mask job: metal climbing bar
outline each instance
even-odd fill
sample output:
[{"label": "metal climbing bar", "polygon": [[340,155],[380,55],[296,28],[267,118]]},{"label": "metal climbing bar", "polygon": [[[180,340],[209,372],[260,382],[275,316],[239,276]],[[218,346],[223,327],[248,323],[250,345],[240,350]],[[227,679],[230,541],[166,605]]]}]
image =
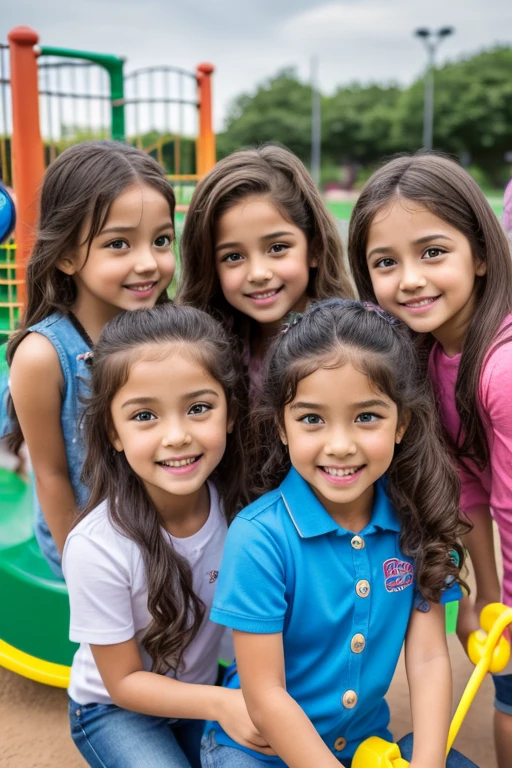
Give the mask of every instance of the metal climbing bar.
[{"label": "metal climbing bar", "polygon": [[212,110],[212,77],[214,70],[213,64],[208,63],[203,63],[198,65],[196,72],[199,91],[199,134],[197,142],[197,172],[201,176],[207,173],[215,164],[215,135],[213,131]]},{"label": "metal climbing bar", "polygon": [[[20,309],[17,305],[16,286],[16,246],[12,243],[0,244],[0,343],[6,339],[10,329],[14,328],[17,322]],[[9,108],[11,99],[9,69],[9,46],[0,42],[0,178],[7,187],[12,187],[11,144],[12,120]]]},{"label": "metal climbing bar", "polygon": [[[152,143],[150,150],[161,151],[161,142],[173,143],[174,155],[172,163],[173,168],[169,175],[174,182],[182,173],[181,141],[192,133],[196,133],[195,152],[195,175],[199,178],[215,164],[215,138],[212,125],[211,88],[211,78],[215,68],[210,64],[199,64],[195,74],[174,66],[153,66],[140,68],[126,75],[127,91],[125,106],[134,107],[134,128],[135,140],[138,146],[142,145],[141,137],[143,120],[139,110],[140,105],[149,105],[149,122],[146,133],[159,133],[159,138]],[[158,124],[155,108],[158,104],[166,107],[164,121]],[[170,106],[178,107],[178,121],[172,121]],[[178,87],[176,96],[170,83],[171,77],[176,78]],[[157,94],[157,78],[163,81],[163,94]],[[185,120],[185,110],[189,106],[193,111]],[[141,95],[141,84],[143,80],[145,84],[144,95]],[[190,116],[195,123],[195,131],[190,124]],[[187,176],[192,176],[191,169],[187,167]],[[129,127],[127,134],[132,135]]]},{"label": "metal climbing bar", "polygon": [[10,146],[11,122],[8,112],[8,105],[10,101],[10,79],[8,76],[8,66],[9,46],[0,43],[0,108],[1,112],[0,125],[0,177],[4,184],[11,185],[11,169]]},{"label": "metal climbing bar", "polygon": [[124,60],[117,56],[43,45],[36,50],[39,39],[37,32],[26,27],[17,27],[8,34],[9,46],[0,46],[0,161],[3,179],[14,187],[17,202],[18,224],[16,233],[17,245],[0,251],[0,331],[2,326],[2,309],[9,309],[8,325],[11,330],[25,302],[26,263],[30,253],[37,221],[37,197],[46,164],[52,161],[65,147],[83,140],[105,136],[132,143],[154,156],[162,165],[176,188],[178,202],[182,210],[186,208],[195,184],[215,164],[215,138],[212,125],[212,75],[215,68],[210,64],[200,64],[194,73],[175,66],[148,66],[124,75]]},{"label": "metal climbing bar", "polygon": [[106,70],[110,79],[112,131],[112,138],[123,142],[125,138],[124,111],[124,80],[123,73],[124,59],[113,55],[88,52],[48,46],[41,46],[41,56],[62,57],[66,59],[78,59],[98,65]]},{"label": "metal climbing bar", "polygon": [[13,186],[16,194],[17,219],[16,236],[17,248],[16,255],[17,305],[24,305],[26,298],[25,282],[26,278],[26,265],[32,248],[37,222],[37,191],[40,187],[44,173],[43,147],[40,130],[37,62],[34,47],[39,41],[37,33],[26,27],[18,27],[10,31],[8,37],[10,48],[10,70],[12,105],[12,127]]}]

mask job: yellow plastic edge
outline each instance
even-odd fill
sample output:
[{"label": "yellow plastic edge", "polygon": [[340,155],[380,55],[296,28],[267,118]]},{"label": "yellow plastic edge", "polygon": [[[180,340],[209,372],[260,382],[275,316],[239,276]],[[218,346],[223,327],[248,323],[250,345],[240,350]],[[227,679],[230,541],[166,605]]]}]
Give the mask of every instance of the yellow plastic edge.
[{"label": "yellow plastic edge", "polygon": [[43,684],[61,688],[67,688],[69,684],[71,668],[68,666],[46,661],[25,653],[19,650],[0,639],[0,665],[9,670],[19,675]]},{"label": "yellow plastic edge", "polygon": [[353,768],[368,768],[370,765],[373,768],[407,768],[410,763],[401,757],[400,750],[396,743],[389,742],[379,737],[371,736],[361,743],[355,753],[352,764]]}]

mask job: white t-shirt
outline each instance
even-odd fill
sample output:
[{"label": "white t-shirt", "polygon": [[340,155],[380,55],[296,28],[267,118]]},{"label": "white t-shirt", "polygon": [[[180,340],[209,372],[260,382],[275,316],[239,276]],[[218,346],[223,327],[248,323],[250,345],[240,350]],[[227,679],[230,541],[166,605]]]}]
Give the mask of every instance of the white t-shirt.
[{"label": "white t-shirt", "polygon": [[[138,642],[145,670],[151,670],[151,659],[141,646],[141,639],[152,619],[147,606],[147,585],[142,555],[138,545],[118,531],[110,521],[107,502],[102,502],[69,533],[63,553],[62,564],[70,599],[70,639],[81,644],[73,659],[69,692],[72,699],[83,705],[90,703],[112,704],[95,663],[89,644],[106,645],[121,643],[135,637]],[[216,490],[209,484],[211,504],[209,518],[198,532],[188,538],[174,538],[162,528],[162,535],[168,536],[176,550],[188,560],[192,569],[194,590],[205,605],[204,620],[198,632],[184,653],[178,679],[190,683],[213,684],[216,679],[220,645],[225,628],[213,623],[209,619],[227,528]]]}]

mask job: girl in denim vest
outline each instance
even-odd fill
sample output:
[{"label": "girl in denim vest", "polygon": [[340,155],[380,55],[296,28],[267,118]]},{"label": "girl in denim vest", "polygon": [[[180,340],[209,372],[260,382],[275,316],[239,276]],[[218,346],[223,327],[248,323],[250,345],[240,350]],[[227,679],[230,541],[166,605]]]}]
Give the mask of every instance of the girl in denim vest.
[{"label": "girl in denim vest", "polygon": [[39,225],[27,272],[27,306],[21,325],[8,344],[8,361],[10,365],[11,414],[10,445],[15,451],[25,438],[35,475],[35,533],[41,549],[53,572],[62,579],[60,560],[65,539],[77,512],[88,498],[80,476],[85,453],[80,430],[81,398],[87,394],[88,362],[103,326],[120,311],[148,307],[167,300],[166,290],[174,274],[175,262],[171,246],[174,236],[175,195],[158,164],[140,150],[108,140],[79,144],[68,149],[47,169],[42,188]]}]

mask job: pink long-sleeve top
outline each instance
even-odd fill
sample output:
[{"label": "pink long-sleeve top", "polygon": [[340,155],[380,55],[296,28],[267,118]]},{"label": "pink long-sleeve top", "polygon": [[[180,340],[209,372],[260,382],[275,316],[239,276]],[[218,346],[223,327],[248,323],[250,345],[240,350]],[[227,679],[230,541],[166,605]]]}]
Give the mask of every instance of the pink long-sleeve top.
[{"label": "pink long-sleeve top", "polygon": [[[483,471],[478,470],[472,462],[467,462],[467,469],[458,467],[461,484],[461,509],[470,517],[475,507],[484,505],[489,507],[499,529],[504,568],[503,599],[506,605],[512,607],[512,340],[493,350],[492,346],[483,366],[480,378],[478,404],[485,428],[490,454],[490,461]],[[430,354],[429,372],[438,401],[442,422],[452,439],[456,440],[459,432],[460,420],[455,403],[455,388],[461,355],[450,357],[445,354],[441,345],[436,342]],[[502,327],[512,322],[512,314],[505,319]],[[506,335],[512,335],[512,329]]]}]

